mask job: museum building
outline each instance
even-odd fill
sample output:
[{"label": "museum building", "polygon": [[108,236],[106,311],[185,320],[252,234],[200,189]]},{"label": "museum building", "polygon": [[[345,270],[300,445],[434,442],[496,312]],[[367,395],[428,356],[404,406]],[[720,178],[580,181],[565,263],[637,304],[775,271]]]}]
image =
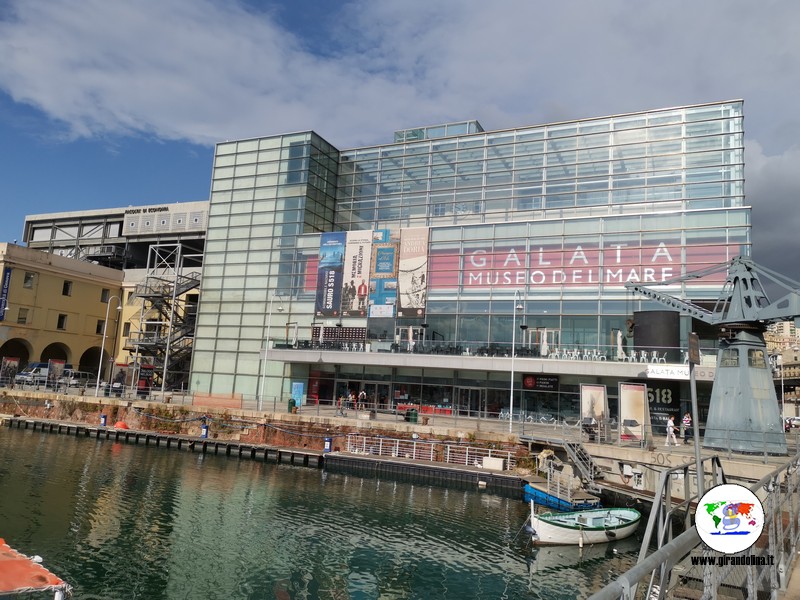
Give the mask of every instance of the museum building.
[{"label": "museum building", "polygon": [[[751,209],[744,199],[743,101],[737,100],[490,131],[474,120],[398,131],[390,143],[341,150],[311,131],[217,143],[215,151],[190,380],[192,392],[219,401],[263,409],[292,397],[307,403],[328,402],[362,389],[380,409],[411,403],[471,414],[498,413],[513,406],[527,414],[577,415],[580,384],[607,385],[612,415],[619,381],[647,382],[652,412],[680,412],[689,398],[684,352],[688,331],[699,331],[710,362],[697,379],[712,381],[716,332],[627,292],[625,282],[658,284],[750,254]],[[666,292],[689,300],[714,302],[724,283],[724,274],[662,286]]]}]

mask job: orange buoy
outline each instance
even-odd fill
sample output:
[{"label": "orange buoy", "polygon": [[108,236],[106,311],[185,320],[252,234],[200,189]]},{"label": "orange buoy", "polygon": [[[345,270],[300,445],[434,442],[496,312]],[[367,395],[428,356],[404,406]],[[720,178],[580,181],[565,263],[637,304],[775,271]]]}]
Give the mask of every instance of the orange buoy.
[{"label": "orange buoy", "polygon": [[129,429],[129,428],[125,422],[121,421],[117,421],[114,426],[115,428],[120,429]]}]

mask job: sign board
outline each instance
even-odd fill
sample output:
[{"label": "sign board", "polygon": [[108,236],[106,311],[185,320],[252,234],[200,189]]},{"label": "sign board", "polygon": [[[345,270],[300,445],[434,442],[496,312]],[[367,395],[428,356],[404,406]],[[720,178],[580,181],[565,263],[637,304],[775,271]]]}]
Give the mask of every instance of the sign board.
[{"label": "sign board", "polygon": [[296,407],[301,407],[304,393],[304,382],[296,381],[292,383],[291,391],[292,397]]},{"label": "sign board", "polygon": [[522,385],[523,389],[528,390],[553,391],[558,391],[559,387],[559,376],[545,375],[524,374],[522,378]]},{"label": "sign board", "polygon": [[700,365],[700,353],[699,336],[695,333],[688,333],[688,347],[689,363],[695,365]]}]

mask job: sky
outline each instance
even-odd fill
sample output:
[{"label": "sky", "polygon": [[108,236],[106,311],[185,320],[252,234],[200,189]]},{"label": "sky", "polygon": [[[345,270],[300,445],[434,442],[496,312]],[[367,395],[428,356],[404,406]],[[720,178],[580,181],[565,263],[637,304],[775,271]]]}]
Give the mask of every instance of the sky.
[{"label": "sky", "polygon": [[557,3],[531,0],[407,0],[295,1],[219,0],[0,0],[0,201],[4,216],[0,223],[0,242],[22,241],[24,218],[29,214],[208,199],[215,142],[313,129],[339,149],[389,142],[395,130],[475,118],[488,130],[716,101],[744,99],[746,201],[752,208],[754,261],[796,281],[800,279],[800,209],[800,44],[797,37],[800,3],[787,1],[713,0],[697,1],[561,0]]}]

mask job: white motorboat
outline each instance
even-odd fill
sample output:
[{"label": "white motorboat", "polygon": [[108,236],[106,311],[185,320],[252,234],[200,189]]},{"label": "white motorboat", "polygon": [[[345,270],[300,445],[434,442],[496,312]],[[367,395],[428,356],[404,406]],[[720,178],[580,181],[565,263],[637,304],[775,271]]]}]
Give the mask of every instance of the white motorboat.
[{"label": "white motorboat", "polygon": [[641,519],[641,512],[631,508],[614,508],[594,509],[560,513],[552,512],[536,514],[532,502],[530,520],[532,541],[537,544],[568,545],[578,545],[602,543],[626,538],[634,533]]}]

